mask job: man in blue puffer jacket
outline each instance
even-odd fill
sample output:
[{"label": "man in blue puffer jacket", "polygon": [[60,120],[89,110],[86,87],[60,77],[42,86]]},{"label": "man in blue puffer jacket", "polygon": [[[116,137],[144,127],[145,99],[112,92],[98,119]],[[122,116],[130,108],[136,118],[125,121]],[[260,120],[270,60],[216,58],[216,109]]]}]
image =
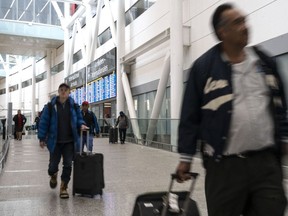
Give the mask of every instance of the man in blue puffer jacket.
[{"label": "man in blue puffer jacket", "polygon": [[74,152],[78,152],[80,148],[79,143],[80,139],[78,133],[79,129],[87,129],[87,128],[81,114],[79,107],[69,95],[70,93],[70,87],[65,83],[61,83],[58,89],[59,96],[54,97],[43,109],[38,130],[38,138],[40,141],[40,147],[44,148],[46,145],[50,153],[50,157],[48,169],[48,173],[51,177],[50,182],[50,188],[56,188],[57,184],[57,179],[58,167],[62,155],[63,159],[63,168],[61,177],[60,198],[69,198],[69,195],[67,191],[67,186],[71,178],[72,164]]}]

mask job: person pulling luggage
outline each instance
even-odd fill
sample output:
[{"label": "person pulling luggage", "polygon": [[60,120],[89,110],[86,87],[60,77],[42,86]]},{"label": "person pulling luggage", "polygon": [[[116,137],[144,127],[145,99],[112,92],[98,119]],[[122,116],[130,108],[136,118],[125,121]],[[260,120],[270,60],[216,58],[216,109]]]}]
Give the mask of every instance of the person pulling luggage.
[{"label": "person pulling luggage", "polygon": [[88,151],[92,152],[93,148],[93,136],[95,133],[96,137],[99,137],[99,126],[97,120],[97,118],[93,112],[89,110],[89,103],[88,101],[84,101],[82,104],[82,109],[81,113],[85,122],[87,127],[89,127],[89,133],[90,135],[88,139],[89,139],[88,142],[89,142],[87,145],[87,131],[83,131],[83,138],[82,153],[84,149],[84,145],[86,145]]},{"label": "person pulling luggage", "polygon": [[124,144],[125,143],[126,135],[126,131],[129,126],[128,118],[124,113],[123,111],[120,111],[119,115],[117,119],[115,127],[117,127],[118,125],[119,130],[120,140],[121,144]]},{"label": "person pulling luggage", "polygon": [[70,86],[65,83],[59,84],[58,93],[59,95],[54,97],[49,103],[44,106],[38,130],[38,138],[40,141],[40,147],[43,148],[47,147],[50,153],[50,156],[48,169],[48,173],[51,178],[49,184],[52,189],[56,188],[57,184],[58,167],[62,156],[63,159],[63,165],[61,177],[60,198],[70,198],[67,190],[69,181],[70,181],[72,168],[72,163],[75,152],[79,152],[80,146],[78,131],[88,129],[84,121],[79,107],[69,95],[70,93]]}]

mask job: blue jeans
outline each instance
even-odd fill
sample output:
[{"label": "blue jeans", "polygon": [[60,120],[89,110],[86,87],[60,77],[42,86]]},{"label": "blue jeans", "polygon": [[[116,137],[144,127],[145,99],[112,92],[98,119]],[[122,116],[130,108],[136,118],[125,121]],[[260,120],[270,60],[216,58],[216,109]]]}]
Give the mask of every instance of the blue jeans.
[{"label": "blue jeans", "polygon": [[82,142],[83,140],[82,145],[83,143],[82,149],[82,153],[85,145],[86,145],[86,146],[88,150],[88,151],[92,152],[93,148],[93,134],[89,134],[88,142],[89,142],[87,146],[87,139],[86,135],[83,134],[83,138]]},{"label": "blue jeans", "polygon": [[72,163],[74,156],[74,143],[57,143],[55,147],[55,149],[53,153],[50,153],[50,157],[48,169],[48,173],[50,176],[54,174],[59,171],[58,166],[59,165],[61,158],[62,155],[63,159],[63,165],[61,177],[61,180],[67,184],[70,181],[72,169]]}]

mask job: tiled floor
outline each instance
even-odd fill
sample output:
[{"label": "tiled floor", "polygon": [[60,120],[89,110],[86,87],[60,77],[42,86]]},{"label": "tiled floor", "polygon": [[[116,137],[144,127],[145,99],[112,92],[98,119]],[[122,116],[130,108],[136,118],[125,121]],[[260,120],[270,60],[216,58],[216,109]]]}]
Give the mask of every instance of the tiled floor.
[{"label": "tiled floor", "polygon": [[[52,190],[49,186],[49,178],[47,173],[48,161],[48,149],[43,150],[39,146],[35,135],[26,135],[22,141],[11,140],[8,159],[5,167],[3,171],[0,175],[0,216],[76,216],[80,215],[87,216],[91,215],[102,216],[130,216],[133,209],[135,198],[140,194],[153,191],[163,191],[167,190],[169,182],[170,174],[174,171],[178,161],[178,154],[129,143],[124,145],[118,144],[108,144],[108,138],[98,138],[94,140],[94,151],[104,153],[104,159],[105,181],[106,186],[102,198],[98,196],[93,198],[77,196],[73,197],[71,194],[71,189],[72,181],[69,186],[70,199],[62,201],[59,197],[59,188]],[[204,192],[204,171],[201,164],[201,160],[196,158],[193,165],[193,171],[200,173],[192,198],[196,200],[202,216],[207,216]],[[189,184],[187,183],[181,184],[175,183],[175,190],[188,190]],[[284,183],[287,188],[288,181],[286,179]]]},{"label": "tiled floor", "polygon": [[[174,171],[178,161],[178,154],[128,143],[124,145],[118,144],[108,144],[108,138],[98,138],[94,140],[94,151],[104,153],[105,182],[106,186],[102,198],[98,196],[92,198],[77,196],[72,196],[67,200],[61,200],[59,197],[59,188],[53,190],[49,188],[49,178],[47,173],[48,159],[48,149],[44,150],[40,148],[36,139],[35,135],[26,135],[22,141],[11,140],[9,155],[4,171],[0,176],[0,216],[57,216],[79,215],[114,216],[130,216],[131,214],[136,196],[142,193],[153,191],[160,191],[167,190],[169,182],[170,174]],[[207,215],[203,186],[204,179],[204,175],[200,160],[196,159],[192,170],[200,173],[193,195],[198,204],[202,216]],[[188,189],[188,183],[182,184],[175,183],[175,189],[184,190]],[[69,187],[70,196],[72,182],[70,182]]]}]

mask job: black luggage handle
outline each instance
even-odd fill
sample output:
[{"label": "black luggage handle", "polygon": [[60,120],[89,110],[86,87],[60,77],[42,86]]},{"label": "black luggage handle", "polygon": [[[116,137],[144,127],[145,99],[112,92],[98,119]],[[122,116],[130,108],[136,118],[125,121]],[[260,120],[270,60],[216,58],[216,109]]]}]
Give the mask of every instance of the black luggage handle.
[{"label": "black luggage handle", "polygon": [[[195,186],[196,179],[199,175],[199,173],[190,172],[186,173],[189,174],[191,177],[192,182],[191,184],[185,200],[183,206],[182,216],[186,216],[187,211],[189,206],[189,202],[190,196]],[[178,178],[178,174],[174,173],[171,174],[171,179],[168,191],[166,195],[166,198],[164,202],[164,206],[162,211],[161,216],[166,216],[169,205],[169,197],[172,190],[173,185],[174,181],[174,180]]]},{"label": "black luggage handle", "polygon": [[[199,173],[190,172],[186,173],[191,176],[189,177],[196,179],[198,177]],[[178,174],[174,173],[172,173],[171,176],[172,180],[177,179],[178,179]]]}]

